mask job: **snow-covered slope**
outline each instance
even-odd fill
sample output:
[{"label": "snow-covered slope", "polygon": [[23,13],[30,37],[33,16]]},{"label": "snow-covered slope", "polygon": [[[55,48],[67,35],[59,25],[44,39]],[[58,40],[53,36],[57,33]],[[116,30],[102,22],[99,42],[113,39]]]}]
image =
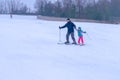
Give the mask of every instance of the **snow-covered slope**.
[{"label": "snow-covered slope", "polygon": [[[85,46],[71,45],[58,45],[59,39],[59,31],[58,26],[63,26],[66,22],[47,21],[41,20],[37,20],[35,16],[13,16],[13,19],[10,19],[9,16],[5,15],[0,15],[0,80],[120,80],[120,76],[119,78],[120,72],[120,36],[119,38],[120,30],[120,25],[107,24],[93,23],[80,22],[76,22],[74,23],[78,26],[77,27],[81,26],[83,30],[87,31],[88,34],[84,34],[85,43],[86,45]],[[63,42],[65,41],[66,29],[62,29],[64,30],[61,30],[61,41]],[[77,32],[75,35],[77,41]]]}]

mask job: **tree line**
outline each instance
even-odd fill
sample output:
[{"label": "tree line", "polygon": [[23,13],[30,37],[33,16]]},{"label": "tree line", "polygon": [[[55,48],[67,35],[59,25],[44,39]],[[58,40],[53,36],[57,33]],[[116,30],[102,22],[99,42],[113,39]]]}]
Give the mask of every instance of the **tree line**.
[{"label": "tree line", "polygon": [[50,0],[36,0],[34,7],[35,5],[35,11],[33,12],[30,11],[30,7],[29,9],[26,4],[25,4],[19,0],[3,0],[1,1],[0,2],[0,14],[33,14],[33,13],[37,15],[49,16],[62,17],[76,18],[81,19],[85,19],[102,20],[109,20],[114,17],[120,17],[120,0],[57,0],[53,2]]},{"label": "tree line", "polygon": [[29,11],[29,9],[26,4],[25,4],[19,0],[3,0],[1,1],[0,2],[0,14],[27,14]]},{"label": "tree line", "polygon": [[120,0],[58,0],[54,2],[52,2],[49,0],[36,0],[35,8],[36,10],[36,14],[42,15],[45,16],[49,16],[64,17],[76,18],[85,19],[103,20],[108,20],[113,17],[120,17]]}]

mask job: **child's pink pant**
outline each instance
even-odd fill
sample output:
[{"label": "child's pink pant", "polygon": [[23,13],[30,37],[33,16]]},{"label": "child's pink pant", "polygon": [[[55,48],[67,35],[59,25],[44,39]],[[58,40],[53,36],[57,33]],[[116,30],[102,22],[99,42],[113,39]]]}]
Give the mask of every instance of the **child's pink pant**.
[{"label": "child's pink pant", "polygon": [[81,41],[83,45],[84,43],[83,36],[79,36],[78,40],[78,44],[80,44]]}]

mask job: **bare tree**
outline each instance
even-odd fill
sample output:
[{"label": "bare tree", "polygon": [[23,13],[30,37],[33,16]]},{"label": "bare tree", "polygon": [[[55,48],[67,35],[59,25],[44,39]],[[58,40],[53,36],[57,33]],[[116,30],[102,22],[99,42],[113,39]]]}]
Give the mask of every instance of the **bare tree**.
[{"label": "bare tree", "polygon": [[77,0],[75,1],[76,7],[76,17],[81,18],[82,18],[82,16],[84,13],[84,7],[86,6],[85,2],[86,4],[86,0]]},{"label": "bare tree", "polygon": [[63,9],[62,7],[63,11],[63,15],[62,13],[63,17],[75,17],[76,7],[74,3],[74,0],[62,0]]},{"label": "bare tree", "polygon": [[7,5],[5,1],[0,1],[0,13],[2,14],[7,13]]},{"label": "bare tree", "polygon": [[47,3],[47,1],[45,0],[36,0],[35,7],[35,8],[37,12],[37,14],[39,14],[44,15],[45,9],[44,11],[45,6]]},{"label": "bare tree", "polygon": [[0,13],[3,13],[3,6],[1,0],[0,3]]},{"label": "bare tree", "polygon": [[111,10],[112,16],[116,17],[120,17],[120,0],[111,0]]},{"label": "bare tree", "polygon": [[62,16],[61,12],[62,14],[62,5],[60,0],[58,0],[55,2],[54,11],[54,15],[57,16]]},{"label": "bare tree", "polygon": [[6,0],[7,8],[9,15],[10,13],[10,15],[12,19],[12,15],[15,14],[26,14],[28,9],[26,5],[24,4],[19,0]]}]

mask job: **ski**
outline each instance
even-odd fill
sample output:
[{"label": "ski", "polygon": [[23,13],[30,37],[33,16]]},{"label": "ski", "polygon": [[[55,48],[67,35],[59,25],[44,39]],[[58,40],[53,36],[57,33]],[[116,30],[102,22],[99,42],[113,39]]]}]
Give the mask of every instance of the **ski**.
[{"label": "ski", "polygon": [[62,43],[56,43],[59,44],[69,45],[73,45],[70,43],[66,43],[68,44]]},{"label": "ski", "polygon": [[63,45],[74,45],[81,46],[85,46],[85,44],[75,44],[69,43],[65,44],[65,43],[60,42],[56,44]]}]

